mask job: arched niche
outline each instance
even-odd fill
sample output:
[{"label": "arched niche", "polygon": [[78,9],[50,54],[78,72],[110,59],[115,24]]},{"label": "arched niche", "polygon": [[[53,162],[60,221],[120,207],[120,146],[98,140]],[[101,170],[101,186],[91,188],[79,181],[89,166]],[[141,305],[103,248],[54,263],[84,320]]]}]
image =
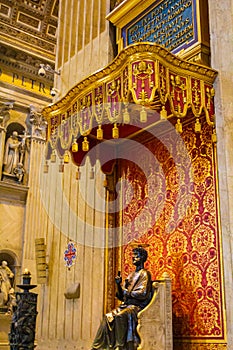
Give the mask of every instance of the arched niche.
[{"label": "arched niche", "polygon": [[6,136],[6,140],[12,135],[13,131],[17,131],[18,135],[23,135],[25,130],[25,127],[21,124],[17,122],[14,122],[10,123],[7,127]]},{"label": "arched niche", "polygon": [[[17,273],[17,268],[19,264],[18,263],[18,259],[16,255],[13,251],[7,249],[4,249],[0,250],[0,263],[1,265],[2,261],[6,261],[8,266],[14,274],[15,277]],[[14,282],[13,280],[13,284],[15,284]],[[15,278],[14,279],[15,281]]]}]

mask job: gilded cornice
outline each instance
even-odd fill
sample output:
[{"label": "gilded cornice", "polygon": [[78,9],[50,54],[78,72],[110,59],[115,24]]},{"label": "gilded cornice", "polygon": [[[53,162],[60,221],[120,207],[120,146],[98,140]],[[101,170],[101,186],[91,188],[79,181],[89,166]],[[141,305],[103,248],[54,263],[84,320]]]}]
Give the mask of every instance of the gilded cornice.
[{"label": "gilded cornice", "polygon": [[135,1],[129,0],[126,0],[122,1],[117,1],[115,5],[115,7],[106,17],[107,21],[108,20],[118,27],[121,28],[135,18],[138,14],[142,12],[155,2],[153,1],[155,0],[133,0]]},{"label": "gilded cornice", "polygon": [[56,42],[56,32],[58,21],[58,10],[59,0],[10,0],[12,1],[2,0],[0,15],[0,42],[8,45],[14,48],[20,48],[24,50],[24,52],[33,53],[39,57],[43,57],[46,59],[53,61],[55,60]]},{"label": "gilded cornice", "polygon": [[118,139],[121,133],[121,138],[135,137],[137,132],[145,130],[160,121],[169,120],[174,124],[177,132],[182,133],[182,124],[188,122],[191,118],[195,120],[195,132],[200,132],[203,119],[212,127],[212,141],[216,142],[214,107],[214,93],[213,82],[218,72],[208,67],[185,61],[176,56],[157,44],[145,43],[132,45],[122,50],[116,58],[107,66],[84,79],[75,86],[60,100],[45,108],[42,112],[48,123],[48,129],[47,138],[49,147],[52,152],[48,157],[54,162],[56,148],[62,158],[64,156],[64,162],[68,162],[70,149],[72,144],[72,152],[77,152],[79,147],[76,140],[83,139],[82,146],[82,152],[88,151],[90,143],[94,140],[100,141],[104,139]]},{"label": "gilded cornice", "polygon": [[24,50],[28,52],[32,52],[35,54],[46,57],[50,60],[55,60],[55,51],[56,47],[55,43],[51,43],[35,36],[33,36],[27,33],[24,33],[18,29],[13,28],[10,26],[0,23],[0,41],[3,43],[7,43],[15,47],[15,43],[17,39],[17,46]]},{"label": "gilded cornice", "polygon": [[[38,79],[38,69],[40,68],[40,64],[44,63],[45,65],[48,61],[43,60],[28,53],[21,50],[8,47],[6,45],[0,44],[0,62],[1,70],[4,66],[11,70],[13,69],[18,72],[34,78]],[[53,85],[53,81],[54,79],[53,75],[46,75],[43,80]],[[50,63],[52,68],[54,69],[54,64]]]},{"label": "gilded cornice", "polygon": [[186,61],[171,53],[169,51],[157,44],[147,43],[140,43],[131,45],[122,50],[114,60],[107,66],[84,79],[76,85],[61,99],[55,103],[46,107],[42,112],[47,116],[59,113],[68,109],[73,102],[86,93],[105,82],[110,81],[120,73],[125,67],[127,63],[131,64],[135,61],[153,59],[159,62],[170,70],[175,74],[190,77],[201,80],[206,83],[213,84],[214,81],[217,75],[217,71],[205,66]]}]

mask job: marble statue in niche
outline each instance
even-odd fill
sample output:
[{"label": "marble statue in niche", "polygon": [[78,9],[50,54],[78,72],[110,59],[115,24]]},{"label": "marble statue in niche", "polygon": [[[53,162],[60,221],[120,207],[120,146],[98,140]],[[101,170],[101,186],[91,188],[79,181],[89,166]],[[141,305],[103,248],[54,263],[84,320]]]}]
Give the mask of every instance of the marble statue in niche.
[{"label": "marble statue in niche", "polygon": [[3,160],[4,167],[4,171],[5,173],[14,175],[14,170],[18,164],[19,163],[20,155],[20,147],[21,143],[18,138],[18,133],[17,131],[13,131],[12,135],[8,138],[6,144],[5,148],[4,161]]},{"label": "marble statue in niche", "polygon": [[11,136],[7,139],[6,143],[5,148],[3,163],[3,176],[8,179],[12,179],[21,183],[23,181],[23,177],[25,173],[24,162],[25,153],[27,149],[28,145],[27,144],[27,140],[30,136],[29,137],[25,131],[23,135],[18,135],[18,131],[13,131]]},{"label": "marble statue in niche", "polygon": [[0,268],[0,306],[2,306],[7,305],[7,304],[9,300],[9,295],[11,291],[12,287],[12,280],[14,276],[14,274],[8,266],[7,262],[6,261],[2,261]]}]

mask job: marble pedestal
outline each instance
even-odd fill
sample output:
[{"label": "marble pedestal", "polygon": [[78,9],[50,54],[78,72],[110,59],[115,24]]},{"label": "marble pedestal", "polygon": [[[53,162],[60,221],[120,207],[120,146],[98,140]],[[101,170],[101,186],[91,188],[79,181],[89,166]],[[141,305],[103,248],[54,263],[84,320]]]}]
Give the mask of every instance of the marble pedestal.
[{"label": "marble pedestal", "polygon": [[0,313],[0,350],[8,350],[10,349],[8,337],[8,334],[10,330],[10,326],[12,317],[12,315],[6,315],[5,313],[1,312]]}]

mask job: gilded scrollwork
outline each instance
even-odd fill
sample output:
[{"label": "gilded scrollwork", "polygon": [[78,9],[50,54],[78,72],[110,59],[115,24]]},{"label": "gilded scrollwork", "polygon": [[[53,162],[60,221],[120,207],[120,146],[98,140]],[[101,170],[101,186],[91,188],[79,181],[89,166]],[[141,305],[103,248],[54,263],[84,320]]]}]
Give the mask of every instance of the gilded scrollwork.
[{"label": "gilded scrollwork", "polygon": [[168,93],[167,85],[167,81],[166,70],[165,66],[160,63],[159,64],[158,72],[159,84],[159,88],[160,98],[161,98],[163,102],[165,102],[167,93]]},{"label": "gilded scrollwork", "polygon": [[104,109],[104,96],[103,89],[104,89],[103,85],[101,85],[94,89],[94,116],[98,124],[99,124],[103,121]]},{"label": "gilded scrollwork", "polygon": [[170,80],[171,86],[170,95],[172,100],[173,112],[175,115],[180,116],[186,114],[187,108],[187,80],[179,75],[175,75],[171,74],[170,76]]},{"label": "gilded scrollwork", "polygon": [[110,122],[115,123],[120,120],[119,119],[121,110],[121,105],[120,103],[122,99],[121,98],[121,87],[122,89],[121,82],[121,78],[119,77],[107,84],[106,89],[107,87],[107,100],[106,109],[108,117],[110,121]]},{"label": "gilded scrollwork", "polygon": [[200,81],[193,79],[192,82],[192,100],[194,108],[194,112],[197,114],[201,113],[200,112],[201,102],[201,96]]},{"label": "gilded scrollwork", "polygon": [[92,94],[87,94],[89,95],[85,95],[80,99],[79,104],[79,108],[78,119],[80,128],[80,132],[82,135],[86,135],[89,134],[92,127],[92,114],[93,116],[92,109]]},{"label": "gilded scrollwork", "polygon": [[154,62],[150,61],[148,62],[144,60],[141,61],[133,63],[132,68],[133,77],[132,78],[132,88],[134,100],[134,102],[137,102],[143,105],[149,102],[149,101],[152,97],[152,93],[155,81],[154,80]]}]

